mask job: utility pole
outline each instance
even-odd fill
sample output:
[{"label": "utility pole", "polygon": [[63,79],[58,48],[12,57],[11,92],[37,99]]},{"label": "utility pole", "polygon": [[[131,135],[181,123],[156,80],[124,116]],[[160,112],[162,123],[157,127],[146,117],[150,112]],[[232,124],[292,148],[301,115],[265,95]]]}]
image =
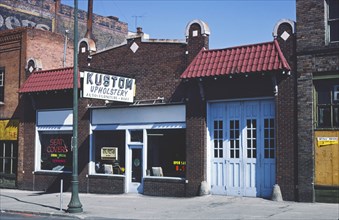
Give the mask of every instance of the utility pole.
[{"label": "utility pole", "polygon": [[68,213],[79,213],[83,211],[82,206],[79,199],[78,190],[79,181],[78,180],[78,0],[74,0],[74,59],[73,90],[73,133],[72,142],[73,156],[73,160],[72,185],[72,193],[70,202],[68,205]]}]

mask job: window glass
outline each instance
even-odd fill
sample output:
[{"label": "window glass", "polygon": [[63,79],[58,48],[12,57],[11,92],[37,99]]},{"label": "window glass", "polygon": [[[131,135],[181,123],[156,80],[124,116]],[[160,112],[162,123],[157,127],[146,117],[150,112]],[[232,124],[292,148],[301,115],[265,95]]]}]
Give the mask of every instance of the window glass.
[{"label": "window glass", "polygon": [[54,133],[48,133],[40,132],[39,135],[41,146],[41,170],[64,171],[72,171],[72,158],[71,143],[72,133],[62,133],[58,132]]},{"label": "window glass", "polygon": [[339,102],[336,98],[338,91],[335,90],[338,88],[339,80],[337,79],[329,79],[325,80],[314,80],[314,84],[316,92],[316,116],[317,122],[316,124],[317,128],[339,128],[339,111],[338,113],[339,106]]},{"label": "window glass", "polygon": [[0,141],[0,174],[15,174],[17,170],[17,142],[7,141]]},{"label": "window glass", "polygon": [[164,130],[160,129],[152,130],[147,130],[148,138],[147,144],[148,142],[147,150],[148,148],[147,157],[147,169],[149,174],[154,175],[151,167],[161,167],[163,172],[163,176],[174,177],[185,177],[186,165],[186,156],[185,133],[185,129],[168,129]]},{"label": "window glass", "polygon": [[329,33],[330,41],[333,42],[339,41],[339,0],[329,0],[327,1],[328,5],[328,17]]},{"label": "window glass", "polygon": [[125,131],[116,130],[114,131],[95,131],[93,135],[94,137],[94,142],[93,142],[95,158],[95,169],[96,173],[117,174],[124,174],[125,170]]},{"label": "window glass", "polygon": [[331,21],[330,26],[330,37],[331,41],[339,41],[339,20],[335,21]]},{"label": "window glass", "polygon": [[332,19],[339,18],[339,0],[329,0],[329,18]]},{"label": "window glass", "polygon": [[131,130],[130,133],[131,140],[129,141],[133,142],[136,142],[143,143],[143,130]]},{"label": "window glass", "polygon": [[221,120],[215,120],[214,123],[214,157],[217,158],[222,158],[223,156],[223,121]]}]

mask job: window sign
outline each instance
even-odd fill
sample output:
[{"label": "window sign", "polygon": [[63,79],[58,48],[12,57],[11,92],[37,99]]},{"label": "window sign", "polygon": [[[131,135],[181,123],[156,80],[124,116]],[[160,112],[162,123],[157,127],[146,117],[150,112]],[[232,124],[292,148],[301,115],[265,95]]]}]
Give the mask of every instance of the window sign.
[{"label": "window sign", "polygon": [[72,157],[71,144],[71,140],[72,134],[50,134],[40,133],[41,149],[41,170],[64,171],[72,171]]},{"label": "window sign", "polygon": [[118,148],[116,147],[102,147],[101,150],[101,160],[110,160],[114,161],[118,160]]},{"label": "window sign", "polygon": [[18,139],[18,132],[19,120],[0,120],[0,140],[12,140],[14,141]]},{"label": "window sign", "polygon": [[116,101],[127,102],[131,103],[133,102],[135,87],[135,80],[130,78],[123,77],[112,75],[84,71],[83,92],[83,96],[87,98],[101,99],[105,100]]}]

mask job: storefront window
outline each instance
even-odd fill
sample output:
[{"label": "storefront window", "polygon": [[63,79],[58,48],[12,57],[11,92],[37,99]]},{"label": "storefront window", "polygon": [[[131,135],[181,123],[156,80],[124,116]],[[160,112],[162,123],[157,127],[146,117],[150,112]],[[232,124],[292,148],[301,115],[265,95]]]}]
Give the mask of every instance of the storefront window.
[{"label": "storefront window", "polygon": [[40,132],[39,136],[41,145],[41,170],[62,171],[72,171],[72,158],[71,143],[72,133],[48,133]]},{"label": "storefront window", "polygon": [[94,142],[93,142],[95,158],[95,173],[112,174],[125,174],[125,131],[116,130],[114,131],[95,131],[94,134]]},{"label": "storefront window", "polygon": [[160,176],[175,177],[185,177],[186,165],[186,156],[185,133],[185,129],[172,129],[160,130],[147,130],[148,137],[147,144],[148,142],[147,163],[147,169],[149,174],[153,176],[157,176],[160,174],[155,172],[156,168],[161,169]]}]

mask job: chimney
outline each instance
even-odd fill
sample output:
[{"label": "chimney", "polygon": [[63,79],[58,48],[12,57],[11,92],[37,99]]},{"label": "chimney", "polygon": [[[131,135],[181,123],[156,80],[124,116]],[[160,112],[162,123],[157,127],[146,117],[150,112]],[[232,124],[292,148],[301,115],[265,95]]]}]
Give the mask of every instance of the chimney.
[{"label": "chimney", "polygon": [[58,32],[58,14],[60,9],[61,1],[62,0],[54,0],[55,4],[54,3],[55,9],[54,7],[55,12],[54,23],[52,26],[52,32]]},{"label": "chimney", "polygon": [[139,35],[143,34],[142,28],[141,27],[137,27],[137,34]]},{"label": "chimney", "polygon": [[93,15],[93,0],[88,0],[88,4],[87,21],[87,31],[84,37],[87,38],[94,40],[93,32],[92,31]]}]

